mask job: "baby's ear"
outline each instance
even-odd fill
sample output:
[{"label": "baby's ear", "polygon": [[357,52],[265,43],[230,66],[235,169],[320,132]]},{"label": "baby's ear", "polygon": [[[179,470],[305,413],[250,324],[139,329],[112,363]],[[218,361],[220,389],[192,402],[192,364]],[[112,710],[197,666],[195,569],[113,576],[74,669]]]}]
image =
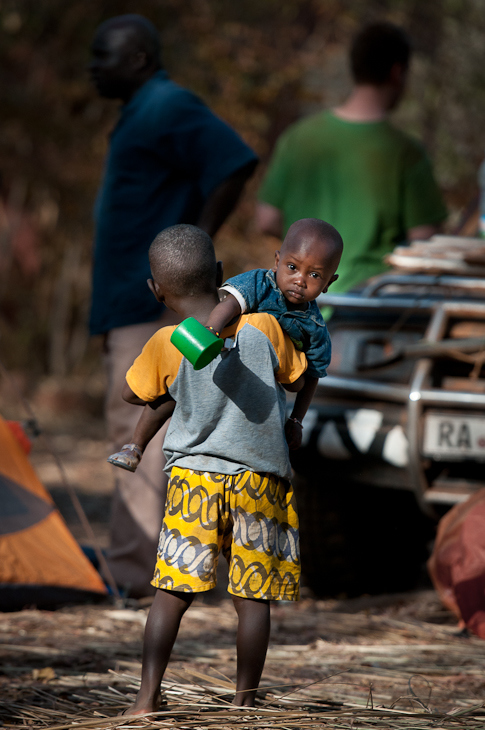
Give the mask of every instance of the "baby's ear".
[{"label": "baby's ear", "polygon": [[336,281],[339,277],[339,275],[338,274],[334,274],[329,281],[327,285],[324,289],[322,293],[326,293],[327,292],[330,285]]},{"label": "baby's ear", "polygon": [[274,272],[278,268],[280,256],[280,251],[278,250],[276,251],[275,252],[275,261],[273,269]]}]

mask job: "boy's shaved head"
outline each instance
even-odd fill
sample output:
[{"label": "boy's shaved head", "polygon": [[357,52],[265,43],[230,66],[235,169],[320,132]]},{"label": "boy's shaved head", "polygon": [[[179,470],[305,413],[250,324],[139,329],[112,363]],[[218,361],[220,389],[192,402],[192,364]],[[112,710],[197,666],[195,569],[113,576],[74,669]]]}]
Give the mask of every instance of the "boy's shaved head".
[{"label": "boy's shaved head", "polygon": [[335,227],[328,223],[318,218],[305,218],[294,222],[289,228],[286,235],[281,248],[281,253],[287,250],[299,249],[305,246],[311,238],[312,241],[318,240],[325,245],[325,254],[330,260],[334,260],[338,265],[343,249],[343,241],[341,236]]},{"label": "boy's shaved head", "polygon": [[212,293],[216,284],[217,274],[217,264],[213,244],[209,235],[196,226],[184,224],[180,224],[168,228],[159,233],[152,243],[149,250],[149,260],[153,278],[158,283],[163,282],[164,289],[169,290],[174,296],[196,296]]}]

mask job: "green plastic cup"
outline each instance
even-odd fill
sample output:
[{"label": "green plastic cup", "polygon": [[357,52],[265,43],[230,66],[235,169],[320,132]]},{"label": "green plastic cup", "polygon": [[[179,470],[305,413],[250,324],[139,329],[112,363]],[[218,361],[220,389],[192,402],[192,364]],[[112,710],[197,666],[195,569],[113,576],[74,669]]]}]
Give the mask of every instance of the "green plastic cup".
[{"label": "green plastic cup", "polygon": [[171,336],[170,341],[189,361],[193,366],[195,370],[199,370],[205,367],[214,359],[218,356],[222,349],[224,343],[223,339],[217,337],[209,330],[201,324],[194,317],[189,317],[176,327]]}]

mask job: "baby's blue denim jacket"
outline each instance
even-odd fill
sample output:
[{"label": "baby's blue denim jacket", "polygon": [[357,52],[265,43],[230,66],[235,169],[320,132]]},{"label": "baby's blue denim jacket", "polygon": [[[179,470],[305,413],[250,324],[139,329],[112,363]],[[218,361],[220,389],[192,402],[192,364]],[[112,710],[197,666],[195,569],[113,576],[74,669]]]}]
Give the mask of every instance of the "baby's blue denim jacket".
[{"label": "baby's blue denim jacket", "polygon": [[325,323],[315,301],[309,302],[306,310],[288,310],[287,301],[276,283],[275,274],[272,270],[256,269],[231,278],[226,281],[222,288],[235,296],[241,305],[242,313],[266,312],[275,316],[283,330],[289,335],[296,348],[305,352],[308,362],[308,374],[317,377],[324,377],[331,358],[331,346],[330,337]]}]

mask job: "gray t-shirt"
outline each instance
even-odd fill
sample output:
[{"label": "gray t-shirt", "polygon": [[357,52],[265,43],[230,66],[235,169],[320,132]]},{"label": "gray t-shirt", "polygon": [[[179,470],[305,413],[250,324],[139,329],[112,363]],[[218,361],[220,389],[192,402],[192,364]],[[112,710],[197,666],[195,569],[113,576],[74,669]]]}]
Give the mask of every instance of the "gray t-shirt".
[{"label": "gray t-shirt", "polygon": [[236,325],[224,330],[223,337],[232,340],[230,348],[201,370],[195,371],[192,366],[170,342],[172,327],[163,328],[152,337],[127,374],[128,385],[142,400],[151,401],[168,391],[177,403],[163,444],[167,462],[165,469],[168,473],[173,466],[222,474],[235,474],[247,471],[269,473],[288,479],[292,476],[288,450],[284,435],[286,395],[281,383],[295,382],[306,369],[306,355],[296,350],[288,336],[284,334],[274,317],[265,313],[242,315]]}]

